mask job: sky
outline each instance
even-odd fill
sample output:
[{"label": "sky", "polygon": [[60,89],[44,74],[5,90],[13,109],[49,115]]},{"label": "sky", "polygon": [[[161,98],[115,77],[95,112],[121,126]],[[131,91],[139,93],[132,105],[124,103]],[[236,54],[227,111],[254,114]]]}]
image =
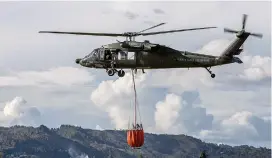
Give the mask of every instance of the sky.
[{"label": "sky", "polygon": [[128,122],[132,115],[132,104],[133,94],[131,73],[127,70],[125,77],[121,78],[108,76],[105,70],[89,69],[80,66],[75,63],[75,59],[82,57],[104,44],[115,42],[124,38],[44,34],[37,33],[42,30],[93,32],[114,32],[119,33],[131,31],[139,31],[162,22],[167,23],[151,31],[209,26],[218,26],[214,29],[141,37],[135,39],[141,41],[146,39],[154,43],[162,44],[180,50],[216,55],[220,55],[230,42],[235,38],[234,34],[223,33],[223,27],[240,30],[242,26],[242,14],[248,14],[246,30],[250,32],[263,33],[263,39],[249,37],[244,46],[244,51],[239,55],[244,64],[233,64],[216,67],[210,69],[217,75],[213,80],[204,68],[147,70],[144,75],[139,70],[136,76],[136,82],[141,120],[146,132],[153,133],[184,134],[196,137],[208,142],[235,145],[245,144],[249,145],[270,147],[271,143],[271,29],[271,2],[265,2],[0,2],[0,19],[1,23],[0,50],[0,126],[11,126],[17,124],[29,126],[38,126],[42,124],[54,128],[58,127],[62,124],[70,124],[99,130],[108,129],[122,129],[127,128]]}]

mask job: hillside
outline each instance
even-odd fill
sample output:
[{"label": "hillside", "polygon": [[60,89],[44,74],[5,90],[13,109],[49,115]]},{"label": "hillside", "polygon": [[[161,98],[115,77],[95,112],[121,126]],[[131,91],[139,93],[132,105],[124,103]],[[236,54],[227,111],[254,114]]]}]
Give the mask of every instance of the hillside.
[{"label": "hillside", "polygon": [[[21,126],[5,127],[0,127],[0,151],[4,154],[4,158],[17,157],[21,154],[21,157],[42,158],[89,158],[94,157],[98,158],[123,157],[129,158],[136,157],[137,153],[129,148],[126,142],[126,135],[125,131],[116,131],[112,130],[100,131],[88,129],[67,125],[63,125],[55,129],[50,129],[43,125],[37,128]],[[233,147],[226,145],[219,145],[202,142],[201,140],[185,135],[167,135],[145,134],[145,143],[141,151],[142,155],[149,158],[156,157],[158,158],[163,157],[175,158],[188,157],[199,157],[201,151],[206,150],[210,158],[223,156],[225,158],[231,157],[252,158],[270,158],[271,153],[271,149],[263,148],[256,148],[248,146],[241,146]]]}]

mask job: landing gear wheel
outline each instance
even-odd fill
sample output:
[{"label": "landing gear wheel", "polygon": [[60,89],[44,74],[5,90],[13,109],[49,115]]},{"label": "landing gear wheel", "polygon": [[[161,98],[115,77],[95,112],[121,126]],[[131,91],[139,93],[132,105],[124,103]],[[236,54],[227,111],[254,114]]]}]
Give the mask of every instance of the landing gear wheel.
[{"label": "landing gear wheel", "polygon": [[215,74],[212,73],[211,76],[213,79],[215,76]]},{"label": "landing gear wheel", "polygon": [[124,77],[125,73],[124,70],[119,70],[118,73],[119,78],[120,77]]},{"label": "landing gear wheel", "polygon": [[212,78],[216,77],[215,76],[215,74],[213,74],[211,70],[210,71],[211,67],[209,69],[206,67],[204,68],[210,73]]},{"label": "landing gear wheel", "polygon": [[115,73],[114,69],[110,69],[108,70],[107,71],[107,72],[109,76],[113,76]]}]

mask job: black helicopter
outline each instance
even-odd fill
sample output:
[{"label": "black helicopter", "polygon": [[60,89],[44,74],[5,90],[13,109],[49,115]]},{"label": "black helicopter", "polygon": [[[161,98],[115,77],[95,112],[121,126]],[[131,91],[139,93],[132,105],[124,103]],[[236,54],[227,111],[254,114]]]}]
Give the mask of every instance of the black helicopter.
[{"label": "black helicopter", "polygon": [[142,69],[143,74],[145,69],[157,69],[180,68],[194,68],[201,67],[206,69],[210,74],[213,79],[215,76],[210,69],[214,66],[216,66],[233,63],[244,63],[235,55],[239,55],[243,50],[242,46],[244,42],[250,35],[258,37],[262,37],[262,35],[245,31],[245,26],[247,15],[243,14],[242,30],[238,31],[224,28],[224,32],[235,33],[237,38],[224,50],[220,56],[216,56],[194,53],[186,51],[180,51],[160,44],[150,43],[147,39],[143,42],[135,41],[135,37],[140,35],[145,36],[160,34],[179,32],[215,28],[217,27],[207,27],[186,29],[143,33],[143,32],[162,25],[166,23],[159,24],[139,32],[128,32],[119,34],[117,33],[95,33],[73,32],[45,31],[41,31],[38,33],[47,33],[68,34],[81,35],[104,36],[118,37],[119,36],[126,37],[126,41],[108,44],[94,50],[89,54],[83,58],[79,59],[76,59],[76,63],[89,68],[95,68],[106,69],[109,76],[113,76],[117,72],[119,77],[123,77],[125,73],[124,69],[134,69],[136,74],[137,69]]}]

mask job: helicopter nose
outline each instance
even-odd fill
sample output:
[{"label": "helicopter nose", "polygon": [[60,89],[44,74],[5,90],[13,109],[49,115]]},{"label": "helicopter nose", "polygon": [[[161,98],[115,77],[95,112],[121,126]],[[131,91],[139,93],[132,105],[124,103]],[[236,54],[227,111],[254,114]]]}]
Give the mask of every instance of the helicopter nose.
[{"label": "helicopter nose", "polygon": [[77,60],[75,61],[78,65],[80,63],[81,59],[76,59]]}]

